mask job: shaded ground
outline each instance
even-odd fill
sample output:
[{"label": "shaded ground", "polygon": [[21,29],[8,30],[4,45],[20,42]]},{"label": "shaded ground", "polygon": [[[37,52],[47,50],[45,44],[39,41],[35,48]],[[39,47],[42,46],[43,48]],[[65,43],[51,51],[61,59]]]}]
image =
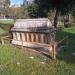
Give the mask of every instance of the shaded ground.
[{"label": "shaded ground", "polygon": [[[58,52],[57,59],[59,59],[59,60],[64,60],[65,62],[68,62],[68,63],[75,63],[75,56],[74,55],[72,55],[75,52],[75,26],[69,27],[69,28],[65,28],[63,30],[57,32],[57,41],[59,41],[62,40],[65,36],[68,36],[68,46],[65,44],[66,42],[65,40],[61,45],[61,47],[63,44],[66,47],[62,48],[62,50]],[[47,56],[48,58],[51,58],[49,55],[50,54],[48,50],[40,47],[40,48],[36,48],[35,50],[34,49],[29,50],[31,54],[31,52],[33,53],[35,51],[41,54]],[[32,52],[33,51],[33,52]]]},{"label": "shaded ground", "polygon": [[5,33],[5,29],[4,31],[1,27],[0,30],[0,34],[4,34]]},{"label": "shaded ground", "polygon": [[[68,47],[63,49],[61,49],[63,50],[59,52],[58,56],[61,60],[65,60],[66,62],[75,63],[75,56],[72,55],[73,52],[75,52],[75,26],[73,26],[69,28],[65,28],[64,30],[57,33],[58,40],[59,40],[65,36],[68,36],[69,37],[68,42]],[[66,42],[65,40],[64,42]]]},{"label": "shaded ground", "polygon": [[0,21],[0,37],[5,35],[9,35],[10,28],[14,25],[14,21],[1,20]]},{"label": "shaded ground", "polygon": [[[62,40],[65,36],[68,36],[68,46],[65,44],[67,42],[65,41],[61,44],[61,47],[63,45],[65,46],[65,48],[62,48],[62,50],[58,52],[57,59],[59,59],[59,60],[63,60],[69,63],[75,63],[75,56],[72,55],[75,52],[75,26],[69,27],[69,28],[65,28],[63,30],[57,32],[57,41],[59,41]],[[39,53],[41,54],[48,57],[48,58],[51,58],[49,54],[50,54],[49,51],[45,48],[40,47],[40,48],[35,48],[35,49],[28,49],[27,51],[33,54],[33,53]],[[28,50],[29,50],[29,51]]]}]

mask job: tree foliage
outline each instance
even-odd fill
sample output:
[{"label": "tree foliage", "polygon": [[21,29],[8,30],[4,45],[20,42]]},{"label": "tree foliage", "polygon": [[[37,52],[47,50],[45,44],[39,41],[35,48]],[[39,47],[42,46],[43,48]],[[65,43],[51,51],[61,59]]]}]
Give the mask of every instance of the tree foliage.
[{"label": "tree foliage", "polygon": [[48,11],[47,12],[50,10],[58,10],[63,14],[64,12],[64,14],[70,11],[75,5],[75,0],[35,0],[34,3],[38,5],[39,9],[38,8],[39,12],[41,8],[41,12],[43,10],[44,12]]},{"label": "tree foliage", "polygon": [[1,13],[6,15],[8,13],[10,4],[11,3],[10,0],[0,0],[0,11]]},{"label": "tree foliage", "polygon": [[[34,2],[37,6],[37,10],[35,11],[38,11],[36,16],[39,17],[37,16],[42,17],[47,17],[49,11],[51,10],[55,12],[54,23],[54,27],[57,27],[58,18],[59,14],[66,14],[70,12],[75,6],[75,0],[34,0]],[[35,13],[34,12],[34,14],[35,14]]]},{"label": "tree foliage", "polygon": [[26,10],[24,10],[24,8],[22,6],[18,7],[12,6],[11,8],[10,6],[9,12],[9,16],[11,16],[16,19],[22,19],[27,17],[26,13],[25,15]]},{"label": "tree foliage", "polygon": [[9,13],[9,12],[10,0],[5,0],[4,9],[5,16],[6,15],[10,14]]},{"label": "tree foliage", "polygon": [[31,18],[35,18],[38,17],[38,8],[37,4],[34,3],[28,6],[28,14]]}]

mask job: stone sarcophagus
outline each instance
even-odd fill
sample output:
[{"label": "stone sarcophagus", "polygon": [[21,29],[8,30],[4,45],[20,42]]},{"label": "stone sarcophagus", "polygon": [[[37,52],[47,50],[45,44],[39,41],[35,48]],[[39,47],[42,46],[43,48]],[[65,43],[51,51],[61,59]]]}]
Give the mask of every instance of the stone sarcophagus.
[{"label": "stone sarcophagus", "polygon": [[50,23],[49,19],[45,18],[39,18],[37,19],[19,19],[15,22],[14,27],[11,28],[12,35],[13,37],[12,44],[25,46],[30,47],[37,47],[44,46],[41,44],[50,44],[51,40],[51,37],[53,40],[52,34],[51,34],[53,30],[53,28],[51,22]]}]

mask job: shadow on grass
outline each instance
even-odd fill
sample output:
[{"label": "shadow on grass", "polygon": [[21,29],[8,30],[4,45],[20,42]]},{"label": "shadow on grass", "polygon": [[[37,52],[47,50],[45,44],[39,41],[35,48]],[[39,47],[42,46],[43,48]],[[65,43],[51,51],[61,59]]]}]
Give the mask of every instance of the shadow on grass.
[{"label": "shadow on grass", "polygon": [[57,40],[61,40],[62,39],[66,36],[70,37],[69,38],[68,40],[69,44],[68,42],[68,47],[64,48],[60,51],[58,52],[57,59],[59,60],[63,60],[67,62],[68,63],[75,63],[75,55],[72,54],[75,53],[75,33],[71,33],[70,31],[64,32],[66,31],[59,31],[61,32],[57,32]]},{"label": "shadow on grass", "polygon": [[[67,30],[68,31],[61,31],[57,32],[56,37],[57,37],[57,41],[58,41],[62,40],[65,36],[68,36],[68,46],[65,45],[66,41],[62,42],[64,43],[60,45],[64,45],[66,47],[64,48],[60,51],[58,52],[57,59],[59,60],[63,60],[67,62],[68,63],[75,63],[75,56],[73,55],[72,55],[75,51],[75,33],[72,33],[72,30],[71,32]],[[41,52],[41,54],[44,54],[42,55],[49,57],[47,58],[53,59],[49,56],[51,55],[45,54],[45,51],[46,53],[50,53],[48,52],[46,52],[47,51],[43,49],[45,48],[40,48],[42,49],[35,49],[40,52]],[[74,29],[74,31],[75,31],[75,30]],[[43,51],[43,52],[42,52],[42,51]]]},{"label": "shadow on grass", "polygon": [[[73,52],[75,52],[75,34],[73,33],[63,31],[59,31],[58,33],[57,31],[57,35],[56,38],[57,36],[57,41],[63,40],[62,39],[66,36],[68,36],[69,37],[68,42],[69,42],[68,47],[65,48],[58,52],[57,59],[58,60],[63,60],[67,62],[68,63],[75,63],[75,56],[72,55]],[[52,58],[49,53],[50,52],[42,47],[39,48],[33,48],[34,50],[38,52],[42,55],[47,56],[45,57],[50,58],[48,60],[52,59]],[[65,43],[65,42],[64,41],[64,43]],[[65,46],[66,46],[66,45],[65,44]]]},{"label": "shadow on grass", "polygon": [[14,24],[6,24],[0,23],[0,28],[5,29],[3,30],[9,31],[11,27],[13,27]]}]

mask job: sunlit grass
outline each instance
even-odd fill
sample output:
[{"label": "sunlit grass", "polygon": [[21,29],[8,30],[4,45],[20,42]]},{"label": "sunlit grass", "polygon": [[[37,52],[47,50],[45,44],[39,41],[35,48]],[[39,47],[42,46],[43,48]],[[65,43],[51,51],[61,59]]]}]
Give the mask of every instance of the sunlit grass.
[{"label": "sunlit grass", "polygon": [[41,61],[35,57],[36,58],[32,59],[28,58],[31,57],[22,50],[15,47],[11,45],[3,45],[1,46],[0,47],[0,74],[3,75],[75,75],[75,64],[74,63],[70,63],[66,62],[63,60],[51,61],[51,62],[47,64],[47,63],[44,64],[40,63]]},{"label": "sunlit grass", "polygon": [[14,20],[12,19],[8,20],[0,20],[0,23],[5,24],[14,24]]},{"label": "sunlit grass", "polygon": [[75,75],[75,56],[72,55],[73,52],[75,52],[75,26],[67,28],[65,28],[61,31],[57,32],[57,39],[58,41],[62,39],[63,37],[67,36],[69,37],[69,41],[68,48],[64,49],[58,53],[57,60],[53,61],[50,61],[50,63],[43,63],[40,61],[42,61],[40,56],[36,56],[32,59],[29,57],[32,55],[27,54],[24,50],[16,48],[15,46],[6,44],[4,45],[0,45],[0,75]]}]

